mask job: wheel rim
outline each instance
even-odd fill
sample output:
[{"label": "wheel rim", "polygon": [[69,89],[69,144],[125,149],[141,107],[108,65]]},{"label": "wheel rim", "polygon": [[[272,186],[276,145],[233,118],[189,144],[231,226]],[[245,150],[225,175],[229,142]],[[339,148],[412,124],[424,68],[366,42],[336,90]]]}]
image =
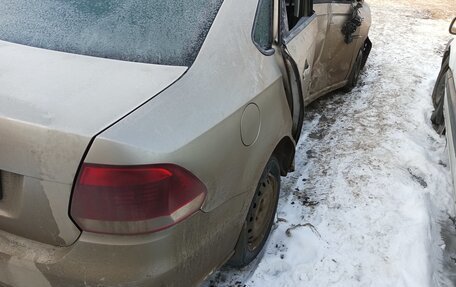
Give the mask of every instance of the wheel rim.
[{"label": "wheel rim", "polygon": [[277,197],[277,180],[270,172],[267,177],[260,183],[259,187],[252,203],[252,206],[247,219],[248,247],[251,252],[261,246],[266,235],[269,230],[269,224],[275,212],[275,204]]}]

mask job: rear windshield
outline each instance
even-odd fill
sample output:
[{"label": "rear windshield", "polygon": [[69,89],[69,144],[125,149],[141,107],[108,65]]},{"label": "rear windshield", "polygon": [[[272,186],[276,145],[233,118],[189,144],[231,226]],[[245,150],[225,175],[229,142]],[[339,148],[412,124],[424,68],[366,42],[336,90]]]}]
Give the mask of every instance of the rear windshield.
[{"label": "rear windshield", "polygon": [[0,0],[0,40],[42,48],[66,52],[129,61],[151,63],[167,65],[190,66],[195,59],[223,0]]}]

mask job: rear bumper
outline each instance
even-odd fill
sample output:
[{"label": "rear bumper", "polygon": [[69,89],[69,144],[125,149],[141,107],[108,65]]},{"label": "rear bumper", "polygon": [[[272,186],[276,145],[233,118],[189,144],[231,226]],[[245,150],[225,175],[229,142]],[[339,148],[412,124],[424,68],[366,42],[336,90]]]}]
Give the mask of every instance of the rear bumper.
[{"label": "rear bumper", "polygon": [[67,287],[82,286],[193,286],[199,283],[230,256],[236,242],[242,224],[243,196],[239,196],[210,213],[199,212],[172,228],[153,234],[137,236],[114,236],[83,233],[76,243],[69,247],[58,248],[17,238],[8,234],[0,234],[0,285],[20,287],[63,286]]}]

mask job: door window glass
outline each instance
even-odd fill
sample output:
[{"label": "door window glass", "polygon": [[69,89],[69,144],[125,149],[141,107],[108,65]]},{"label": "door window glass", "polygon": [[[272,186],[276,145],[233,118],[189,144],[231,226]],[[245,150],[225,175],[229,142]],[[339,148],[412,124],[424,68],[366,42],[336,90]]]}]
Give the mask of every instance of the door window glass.
[{"label": "door window glass", "polygon": [[262,53],[267,54],[272,50],[273,32],[273,0],[260,0],[257,10],[253,28],[252,37],[255,44]]},{"label": "door window glass", "polygon": [[312,0],[285,0],[286,11],[288,27],[288,30],[292,30],[296,25],[302,17],[310,17],[313,13],[313,5]]}]

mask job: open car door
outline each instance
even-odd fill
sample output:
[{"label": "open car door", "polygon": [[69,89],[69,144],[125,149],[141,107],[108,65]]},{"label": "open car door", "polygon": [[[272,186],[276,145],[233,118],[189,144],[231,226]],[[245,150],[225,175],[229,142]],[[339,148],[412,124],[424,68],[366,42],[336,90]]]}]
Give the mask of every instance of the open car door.
[{"label": "open car door", "polygon": [[364,47],[364,41],[366,40],[370,24],[370,11],[364,1],[358,0],[314,0],[314,9],[317,15],[321,20],[323,26],[327,20],[327,27],[318,31],[317,39],[323,39],[323,43],[317,47],[316,56],[316,63],[312,75],[311,94],[306,103],[314,100],[327,92],[346,86],[351,71],[354,67],[361,48],[362,49],[363,61],[362,66],[364,66],[371,47]]},{"label": "open car door", "polygon": [[313,0],[280,0],[280,26],[279,41],[288,77],[289,94],[291,94],[289,98],[290,105],[293,117],[293,135],[296,141],[299,139],[301,131],[304,113],[304,99],[309,96],[310,91],[311,75],[315,52],[315,41],[318,27],[315,15],[313,9]]}]

